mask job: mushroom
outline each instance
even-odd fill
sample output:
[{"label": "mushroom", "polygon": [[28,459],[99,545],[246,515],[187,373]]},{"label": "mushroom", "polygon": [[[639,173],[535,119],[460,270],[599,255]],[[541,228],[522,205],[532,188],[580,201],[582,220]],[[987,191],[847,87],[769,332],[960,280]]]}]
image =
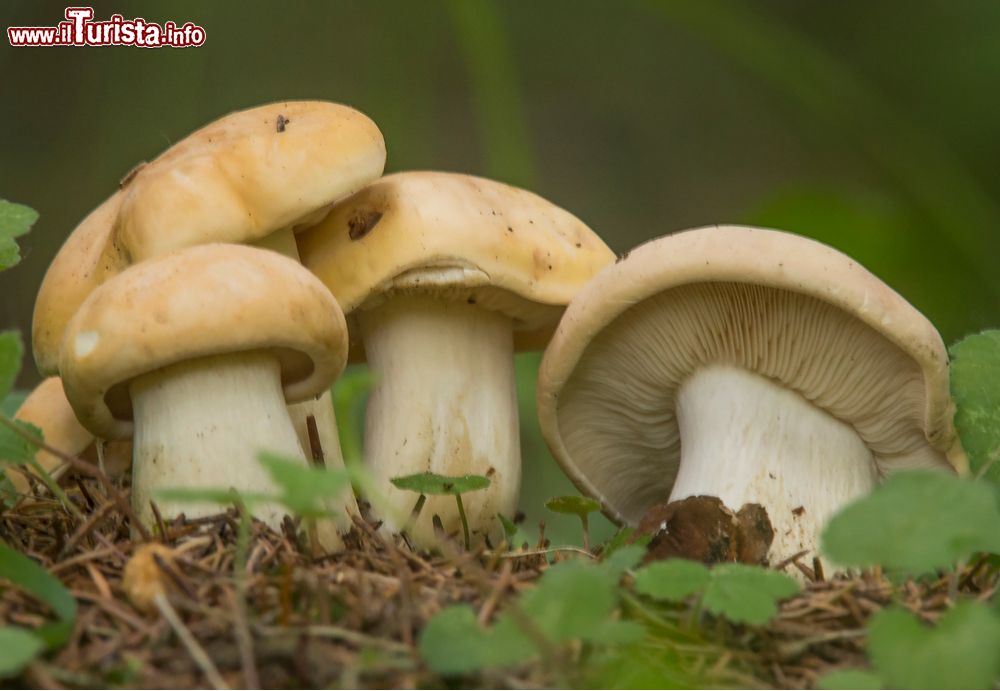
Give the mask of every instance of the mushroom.
[{"label": "mushroom", "polygon": [[[298,259],[293,232],[320,219],[330,204],[380,176],[385,162],[384,140],[376,125],[365,115],[346,106],[320,101],[292,101],[269,104],[229,114],[199,129],[126,177],[120,190],[83,221],[66,242],[47,272],[36,302],[33,335],[36,362],[43,373],[53,374],[66,324],[90,291],[126,267],[183,247],[215,242],[254,244]],[[329,391],[322,391],[317,399],[293,404],[290,410],[304,448],[311,447],[305,420],[315,418],[327,464],[335,468],[343,465]],[[344,499],[356,511],[352,496]]]},{"label": "mushroom", "polygon": [[650,241],[598,275],[571,303],[544,356],[538,383],[538,408],[542,432],[553,454],[582,492],[599,499],[610,518],[634,526],[655,504],[701,495],[717,496],[733,511],[747,503],[763,504],[777,533],[769,554],[772,563],[804,551],[815,552],[823,523],[842,505],[870,490],[885,474],[909,468],[950,468],[945,455],[955,443],[949,399],[947,354],[937,331],[913,306],[853,260],[818,242],[778,231],[728,226],[698,229]]},{"label": "mushroom", "polygon": [[[345,365],[347,350],[346,323],[332,295],[298,263],[270,251],[235,245],[210,244],[183,250],[134,265],[91,292],[68,324],[59,362],[66,394],[80,422],[95,435],[107,439],[134,438],[132,501],[141,521],[148,523],[154,518],[150,503],[155,491],[163,487],[230,488],[249,493],[272,491],[274,484],[256,458],[262,448],[307,462],[285,403],[308,399],[327,389]],[[161,507],[165,512],[199,516],[213,510],[205,505],[170,501]],[[285,512],[280,506],[254,506],[254,515],[277,528]],[[337,547],[337,535],[325,524],[318,535],[324,548]]]},{"label": "mushroom", "polygon": [[[77,456],[93,462],[97,460],[96,438],[78,422],[64,393],[61,380],[57,377],[49,377],[37,386],[21,404],[14,416],[15,420],[30,424],[40,430],[47,445],[65,454]],[[111,474],[118,474],[126,468],[130,452],[130,445],[127,441],[106,445],[102,455]],[[54,479],[58,479],[68,467],[61,459],[40,448],[35,455],[35,461]],[[12,469],[8,466],[6,473],[15,491],[19,494],[26,494],[30,489],[26,474],[35,474],[31,466],[22,466]]]},{"label": "mushroom", "polygon": [[[298,236],[302,262],[328,286],[351,320],[352,360],[367,359],[377,376],[366,411],[365,461],[392,508],[383,517],[389,529],[400,530],[417,498],[390,485],[390,478],[428,471],[445,475],[479,474],[491,478],[491,487],[468,497],[469,527],[481,536],[497,529],[496,513],[513,514],[520,486],[520,456],[513,358],[514,349],[537,348],[546,341],[569,299],[598,269],[613,261],[613,254],[589,228],[571,214],[529,192],[480,178],[446,173],[408,172],[385,177],[334,206],[325,220]],[[430,546],[436,543],[431,517],[438,514],[447,533],[459,530],[460,518],[450,497],[429,498],[418,520],[408,531],[416,546]]]}]

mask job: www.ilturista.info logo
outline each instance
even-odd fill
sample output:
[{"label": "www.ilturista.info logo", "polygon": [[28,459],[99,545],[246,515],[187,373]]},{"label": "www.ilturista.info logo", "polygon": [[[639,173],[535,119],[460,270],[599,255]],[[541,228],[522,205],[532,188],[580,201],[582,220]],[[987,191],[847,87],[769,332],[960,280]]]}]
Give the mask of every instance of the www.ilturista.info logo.
[{"label": "www.ilturista.info logo", "polygon": [[55,26],[43,27],[8,27],[7,32],[10,44],[15,47],[61,46],[132,46],[148,48],[172,47],[177,48],[200,46],[205,42],[206,32],[204,28],[190,22],[180,25],[172,21],[167,21],[162,24],[151,22],[139,17],[127,21],[121,14],[113,14],[108,21],[93,21],[95,10],[91,7],[69,7],[65,9],[65,20]]}]

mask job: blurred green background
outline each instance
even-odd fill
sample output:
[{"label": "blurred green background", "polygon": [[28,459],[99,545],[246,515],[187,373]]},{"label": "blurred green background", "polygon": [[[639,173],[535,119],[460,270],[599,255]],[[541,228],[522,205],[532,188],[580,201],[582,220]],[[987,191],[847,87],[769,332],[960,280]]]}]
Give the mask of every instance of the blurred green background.
[{"label": "blurred green background", "polygon": [[[937,324],[946,342],[1000,321],[1000,46],[1000,1],[983,0],[943,3],[901,1],[816,3],[782,0],[741,3],[716,0],[499,2],[485,0],[277,3],[119,0],[93,3],[98,20],[115,13],[157,21],[196,22],[208,31],[204,47],[180,50],[123,48],[13,48],[0,39],[0,196],[31,205],[42,214],[34,232],[22,242],[26,260],[0,277],[0,326],[28,330],[35,293],[45,268],[76,223],[113,190],[124,173],[208,121],[234,109],[280,99],[317,98],[353,104],[379,123],[388,145],[388,171],[427,167],[481,174],[530,188],[575,212],[620,252],[649,238],[702,224],[736,222],[774,226],[815,237],[851,254],[897,289]],[[542,500],[570,489],[540,442],[534,420],[533,371],[537,356],[520,358],[525,464],[524,506],[533,524],[544,517],[555,539],[577,539],[576,523],[545,515]],[[3,0],[2,25],[55,25],[66,5],[49,0]],[[38,381],[32,366],[25,366],[21,386]]]}]

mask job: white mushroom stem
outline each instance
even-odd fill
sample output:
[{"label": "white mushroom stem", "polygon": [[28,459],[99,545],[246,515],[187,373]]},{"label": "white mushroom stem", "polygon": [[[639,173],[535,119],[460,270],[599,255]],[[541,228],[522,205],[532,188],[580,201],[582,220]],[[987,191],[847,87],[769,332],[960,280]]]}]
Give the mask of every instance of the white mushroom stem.
[{"label": "white mushroom stem", "polygon": [[[390,478],[424,472],[452,475],[476,474],[490,477],[490,488],[463,495],[471,532],[498,538],[500,526],[495,514],[511,516],[516,508],[521,474],[511,320],[503,315],[462,302],[450,302],[414,295],[393,295],[378,307],[357,313],[367,358],[376,378],[366,412],[365,459],[379,489],[387,495],[388,506],[383,517],[391,530],[402,530],[418,497],[414,493],[393,488]],[[428,497],[417,521],[407,529],[412,542],[423,548],[437,543],[432,524],[433,515],[439,515],[446,533],[461,533],[461,524],[454,497]]]},{"label": "white mushroom stem", "polygon": [[734,367],[718,365],[700,369],[681,386],[677,398],[677,415],[681,438],[681,458],[679,472],[669,499],[673,501],[696,495],[715,495],[734,511],[747,502],[764,505],[776,533],[769,555],[771,564],[808,549],[806,564],[818,550],[820,534],[827,519],[848,502],[870,491],[878,481],[878,470],[871,451],[851,426],[841,422],[794,392],[762,376]]},{"label": "white mushroom stem", "polygon": [[[288,411],[298,436],[300,444],[308,457],[312,458],[312,445],[308,431],[308,417],[314,418],[322,453],[324,466],[329,469],[341,469],[345,467],[331,393],[327,390],[317,398],[288,405]],[[301,261],[296,244],[293,228],[289,226],[273,232],[255,242],[255,246],[273,251],[299,262]],[[334,522],[339,532],[346,532],[352,525],[350,516],[360,514],[352,488],[347,488],[342,494],[331,502],[332,507],[344,510],[335,514]],[[321,540],[326,544],[329,540]],[[338,545],[342,542],[337,538]]]},{"label": "white mushroom stem", "polygon": [[[143,523],[154,524],[150,501],[154,499],[165,517],[183,513],[190,518],[217,513],[219,507],[204,503],[162,501],[154,495],[162,488],[233,488],[242,493],[275,493],[275,483],[257,459],[262,449],[307,462],[286,407],[280,380],[280,365],[274,357],[263,353],[239,353],[207,357],[176,364],[136,378],[130,385],[135,425],[133,444],[133,505]],[[255,517],[277,529],[288,509],[274,503],[250,507]]]}]

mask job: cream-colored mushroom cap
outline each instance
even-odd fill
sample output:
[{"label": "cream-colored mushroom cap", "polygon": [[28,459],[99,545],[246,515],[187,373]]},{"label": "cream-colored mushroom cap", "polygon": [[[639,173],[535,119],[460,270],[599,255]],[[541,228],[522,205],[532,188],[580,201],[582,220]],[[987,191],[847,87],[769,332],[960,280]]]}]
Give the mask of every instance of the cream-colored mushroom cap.
[{"label": "cream-colored mushroom cap", "polygon": [[93,291],[69,323],[59,364],[68,398],[83,425],[102,438],[123,438],[132,434],[131,407],[127,384],[136,377],[169,365],[212,355],[252,351],[271,352],[280,362],[282,383],[287,401],[295,402],[318,395],[328,387],[344,367],[347,352],[346,325],[338,305],[323,285],[297,262],[270,251],[235,245],[212,244],[181,250],[131,267]]},{"label": "cream-colored mushroom cap", "polygon": [[[87,449],[94,441],[94,435],[79,423],[64,393],[61,380],[57,377],[49,377],[36,387],[23,402],[15,414],[15,419],[32,425],[42,431],[46,444],[67,454],[78,455]],[[60,459],[43,450],[39,450],[35,458],[47,472],[54,473],[61,463]],[[9,471],[8,475],[15,489],[20,493],[26,492],[28,488],[27,482],[21,474]]]},{"label": "cream-colored mushroom cap", "polygon": [[251,243],[281,228],[307,224],[321,216],[330,203],[347,195],[380,176],[386,159],[384,141],[376,125],[362,113],[346,106],[320,101],[292,101],[265,105],[229,114],[194,132],[122,180],[122,188],[86,217],[67,239],[45,275],[34,309],[33,346],[36,363],[42,374],[56,374],[60,346],[67,322],[90,292],[130,264],[188,246],[216,242]]},{"label": "cream-colored mushroom cap", "polygon": [[229,114],[192,133],[140,169],[128,186],[116,224],[117,239],[135,261],[161,255],[171,250],[211,242],[250,243],[278,229],[300,224],[334,201],[360,188],[381,175],[385,160],[385,145],[379,129],[366,115],[346,106],[320,101],[291,101],[261,106]]},{"label": "cream-colored mushroom cap", "polygon": [[39,371],[46,375],[57,374],[59,351],[66,325],[88,294],[110,277],[119,273],[127,264],[127,259],[119,247],[111,241],[114,223],[121,205],[122,193],[116,192],[87,216],[68,237],[47,270],[35,302],[32,331],[34,358]]},{"label": "cream-colored mushroom cap", "polygon": [[572,214],[530,192],[487,179],[450,173],[413,171],[385,176],[334,206],[326,219],[297,237],[302,262],[327,285],[347,314],[395,291],[433,291],[443,298],[469,302],[505,313],[513,319],[517,347],[536,347],[547,339],[565,305],[594,273],[614,260],[614,254],[594,232]]},{"label": "cream-colored mushroom cap", "polygon": [[581,490],[600,499],[611,518],[635,524],[653,504],[666,501],[678,472],[681,445],[676,408],[678,391],[698,368],[716,365],[747,371],[781,385],[854,430],[870,451],[881,474],[912,467],[948,467],[945,453],[954,445],[946,350],[937,331],[915,308],[856,262],[819,242],[779,231],[729,226],[697,229],[650,241],[602,272],[580,292],[568,308],[544,356],[538,382],[538,407],[542,431],[556,458]]}]

